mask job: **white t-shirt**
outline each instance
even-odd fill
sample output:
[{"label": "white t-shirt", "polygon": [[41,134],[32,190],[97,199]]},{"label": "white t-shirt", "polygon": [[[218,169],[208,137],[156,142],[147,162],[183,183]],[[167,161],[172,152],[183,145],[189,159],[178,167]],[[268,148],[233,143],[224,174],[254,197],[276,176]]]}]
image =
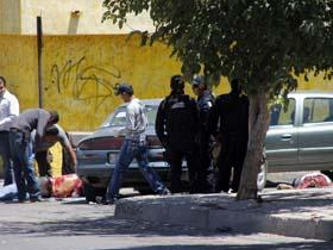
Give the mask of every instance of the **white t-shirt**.
[{"label": "white t-shirt", "polygon": [[17,98],[7,90],[2,94],[0,94],[0,131],[9,131],[10,128],[12,123],[13,118],[19,115],[19,103]]}]

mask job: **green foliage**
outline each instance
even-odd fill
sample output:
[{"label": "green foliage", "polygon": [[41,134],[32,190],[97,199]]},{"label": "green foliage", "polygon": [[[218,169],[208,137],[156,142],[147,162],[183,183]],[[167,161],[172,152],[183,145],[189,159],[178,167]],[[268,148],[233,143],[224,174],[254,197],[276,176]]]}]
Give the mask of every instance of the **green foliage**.
[{"label": "green foliage", "polygon": [[202,70],[205,74],[216,82],[221,75],[230,77],[235,76],[244,79],[244,87],[249,94],[262,91],[272,98],[283,92],[284,95],[297,87],[296,75],[304,74],[306,79],[308,72],[313,71],[316,75],[320,72],[326,72],[325,77],[331,79],[333,75],[332,67],[333,63],[333,0],[173,0],[105,0],[104,5],[107,9],[102,20],[110,19],[121,28],[126,19],[128,13],[138,14],[145,11],[149,12],[156,29],[152,34],[143,33],[143,44],[151,44],[157,41],[162,41],[170,46],[173,50],[172,55],[180,59],[183,64],[182,70],[185,75],[191,75]]}]

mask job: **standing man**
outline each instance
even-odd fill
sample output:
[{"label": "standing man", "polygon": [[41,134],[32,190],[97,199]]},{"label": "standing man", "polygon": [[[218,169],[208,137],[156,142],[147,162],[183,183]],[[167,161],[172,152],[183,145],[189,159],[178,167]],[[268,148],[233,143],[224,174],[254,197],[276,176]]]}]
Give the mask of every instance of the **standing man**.
[{"label": "standing man", "polygon": [[119,191],[122,186],[124,173],[133,160],[136,159],[146,180],[154,192],[160,194],[167,194],[170,192],[161,181],[159,177],[153,169],[149,165],[145,131],[147,126],[147,119],[145,114],[144,105],[134,95],[133,89],[131,85],[124,83],[118,86],[115,94],[120,96],[123,101],[127,103],[126,112],[125,140],[120,150],[119,156],[110,182],[108,187],[106,201],[107,204],[113,204],[119,197]]},{"label": "standing man", "polygon": [[27,199],[26,195],[28,191],[30,201],[34,202],[39,200],[39,189],[34,172],[33,163],[34,158],[31,137],[31,133],[35,128],[36,132],[36,141],[43,137],[46,129],[59,121],[59,114],[55,111],[48,112],[48,111],[41,109],[31,109],[25,111],[13,120],[11,128],[10,139],[13,158],[13,164],[16,184],[18,191],[18,198],[19,202],[23,202]]},{"label": "standing man", "polygon": [[13,118],[19,115],[19,103],[16,97],[7,90],[6,85],[6,81],[4,77],[0,75],[0,153],[5,172],[5,176],[4,185],[5,186],[9,185],[13,183],[13,170],[12,166],[10,148],[9,135],[9,131]]},{"label": "standing man", "polygon": [[65,132],[58,124],[56,124],[46,129],[44,136],[37,141],[36,136],[37,131],[35,129],[32,133],[32,137],[33,147],[35,154],[35,158],[37,162],[38,166],[39,176],[45,176],[52,177],[50,161],[48,159],[48,150],[59,141],[63,148],[63,154],[66,150],[70,156],[71,160],[76,167],[77,163],[77,160],[75,152],[71,145],[70,141]]},{"label": "standing man", "polygon": [[[244,95],[238,79],[233,79],[231,82],[231,92],[228,94],[220,95],[216,100],[212,114],[212,132],[215,136],[217,141],[221,143],[221,151],[217,161],[217,163],[219,170],[219,174],[216,191],[218,192],[222,191],[227,192],[238,192],[239,185],[244,161],[246,155],[248,138],[248,127],[249,105],[248,98]],[[233,169],[233,178],[230,191],[230,180],[232,167]]]},{"label": "standing man", "polygon": [[184,191],[181,180],[183,158],[186,158],[189,176],[190,193],[195,193],[197,188],[197,177],[196,175],[199,164],[199,159],[197,151],[196,153],[197,145],[198,119],[198,110],[196,101],[188,95],[184,94],[185,83],[181,74],[172,76],[170,85],[171,89],[171,93],[161,103],[158,109],[155,126],[157,136],[166,150],[167,160],[169,162],[171,170],[171,193],[178,193]]},{"label": "standing man", "polygon": [[211,191],[211,188],[207,180],[208,170],[212,162],[211,151],[211,146],[212,142],[209,127],[210,116],[211,110],[214,104],[214,97],[207,84],[203,75],[195,75],[192,82],[192,87],[194,94],[198,96],[197,102],[199,109],[199,122],[198,141],[199,145],[200,165],[197,172],[198,184],[197,191],[201,193],[207,193]]}]

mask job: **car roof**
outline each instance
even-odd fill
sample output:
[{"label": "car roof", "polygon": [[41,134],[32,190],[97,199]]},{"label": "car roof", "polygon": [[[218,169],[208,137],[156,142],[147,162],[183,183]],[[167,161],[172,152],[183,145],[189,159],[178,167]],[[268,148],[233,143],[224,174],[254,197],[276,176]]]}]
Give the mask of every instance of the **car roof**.
[{"label": "car roof", "polygon": [[297,90],[299,91],[292,92],[288,94],[288,97],[304,97],[302,98],[311,97],[333,97],[333,92],[320,90]]}]

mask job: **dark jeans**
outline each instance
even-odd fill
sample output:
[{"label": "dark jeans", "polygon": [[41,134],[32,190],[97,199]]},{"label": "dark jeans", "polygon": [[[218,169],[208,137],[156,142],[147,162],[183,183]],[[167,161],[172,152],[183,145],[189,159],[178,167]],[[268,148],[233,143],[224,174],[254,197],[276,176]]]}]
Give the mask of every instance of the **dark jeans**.
[{"label": "dark jeans", "polygon": [[197,171],[197,192],[202,193],[202,192],[206,193],[212,191],[212,186],[209,184],[207,179],[208,175],[208,171],[212,163],[212,159],[211,146],[210,136],[202,136],[201,138],[199,148],[198,146],[200,157],[200,161],[199,159],[200,164]]},{"label": "dark jeans", "polygon": [[189,193],[195,193],[198,188],[196,185],[198,185],[196,179],[197,181],[197,172],[200,166],[199,159],[199,153],[194,150],[188,149],[184,149],[175,145],[171,145],[168,150],[169,156],[170,171],[171,187],[170,189],[171,193],[177,193],[185,191],[181,180],[183,160],[185,157],[187,164],[189,179]]},{"label": "dark jeans", "polygon": [[48,160],[48,150],[42,150],[44,151],[40,151],[36,152],[35,156],[35,160],[37,161],[38,166],[39,176],[46,176],[51,177],[51,166],[49,161]]},{"label": "dark jeans", "polygon": [[218,158],[217,164],[219,171],[218,179],[217,184],[217,190],[215,190],[219,192],[221,191],[228,192],[230,187],[231,171],[233,167],[233,178],[231,182],[231,187],[234,193],[238,191],[241,175],[242,170],[246,154],[247,145],[247,141],[243,140],[240,138],[235,138],[231,137],[227,138],[222,142],[220,154]]},{"label": "dark jeans", "polygon": [[4,171],[5,176],[4,185],[5,186],[9,185],[13,183],[13,169],[11,159],[11,155],[9,133],[8,131],[0,131],[0,154],[2,159]]},{"label": "dark jeans", "polygon": [[34,156],[32,150],[32,143],[30,139],[26,139],[23,132],[17,132],[12,131],[10,134],[10,140],[12,152],[13,165],[15,177],[15,181],[17,186],[18,192],[18,198],[21,202],[27,198],[27,191],[29,194],[29,199],[36,199],[39,195],[39,189],[37,181],[35,175],[33,166]]},{"label": "dark jeans", "polygon": [[115,167],[113,173],[111,180],[109,183],[107,194],[107,199],[111,201],[119,197],[119,191],[122,186],[123,179],[124,177],[124,173],[134,159],[136,159],[139,165],[141,172],[146,180],[149,184],[152,189],[155,193],[160,193],[164,192],[166,188],[155,171],[149,166],[147,146],[142,142],[125,139],[125,140],[120,150],[120,154]]}]

